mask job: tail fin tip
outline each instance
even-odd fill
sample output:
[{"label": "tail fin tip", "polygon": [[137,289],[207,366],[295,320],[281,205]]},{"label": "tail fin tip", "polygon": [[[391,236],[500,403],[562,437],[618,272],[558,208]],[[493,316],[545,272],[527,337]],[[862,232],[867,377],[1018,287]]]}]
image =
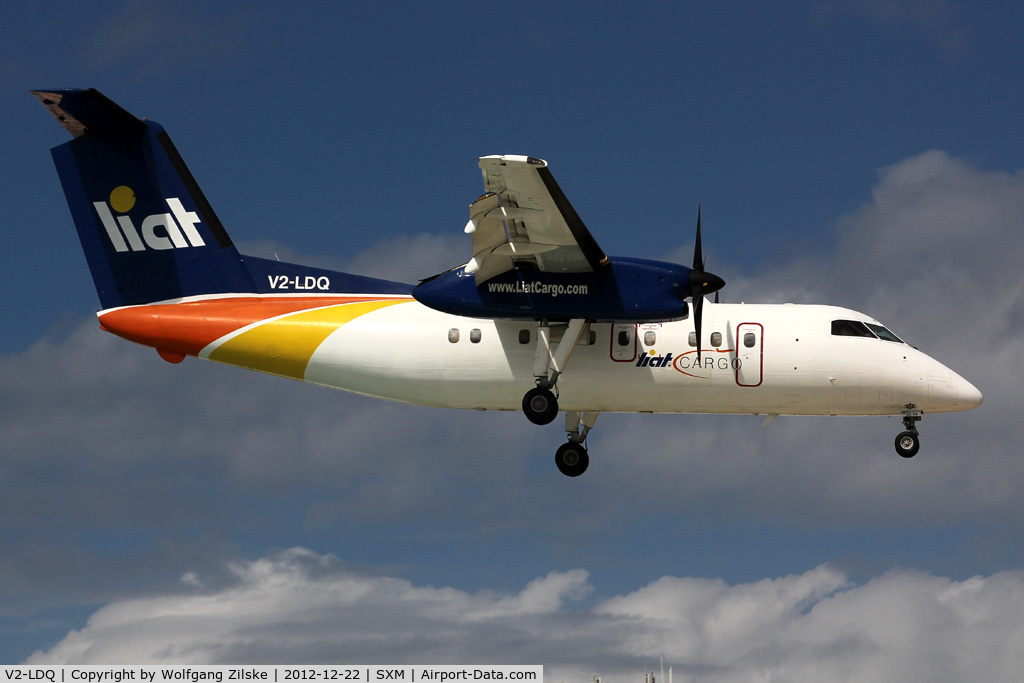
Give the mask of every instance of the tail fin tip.
[{"label": "tail fin tip", "polygon": [[74,138],[80,137],[88,133],[112,143],[116,143],[118,136],[122,136],[127,132],[142,133],[147,128],[143,122],[107,97],[95,89],[64,88],[30,91],[36,98]]}]

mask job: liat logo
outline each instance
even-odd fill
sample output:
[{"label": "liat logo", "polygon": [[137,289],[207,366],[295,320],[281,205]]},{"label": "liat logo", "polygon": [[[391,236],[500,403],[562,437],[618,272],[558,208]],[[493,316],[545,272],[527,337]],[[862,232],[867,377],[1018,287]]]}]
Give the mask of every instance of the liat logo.
[{"label": "liat logo", "polygon": [[[154,214],[145,217],[137,229],[129,214],[136,204],[135,192],[127,186],[120,186],[111,191],[109,202],[94,202],[93,205],[114,247],[117,252],[156,250],[206,246],[196,227],[200,222],[197,212],[187,211],[179,198],[165,198],[166,203],[171,212]],[[121,214],[115,217],[114,212]]]},{"label": "liat logo", "polygon": [[636,363],[636,367],[649,367],[656,368],[672,366],[673,354],[669,353],[666,355],[656,355],[656,353],[652,348],[648,353],[641,356]]},{"label": "liat logo", "polygon": [[[637,360],[635,367],[666,368],[670,367],[683,374],[701,379],[708,379],[707,374],[693,374],[697,373],[708,373],[715,370],[739,370],[742,366],[742,360],[738,357],[729,358],[729,354],[734,354],[734,349],[725,349],[715,348],[706,351],[701,360],[696,359],[696,350],[689,351],[679,355],[674,355],[670,352],[661,356],[652,349]],[[720,354],[716,357],[713,352]]]}]

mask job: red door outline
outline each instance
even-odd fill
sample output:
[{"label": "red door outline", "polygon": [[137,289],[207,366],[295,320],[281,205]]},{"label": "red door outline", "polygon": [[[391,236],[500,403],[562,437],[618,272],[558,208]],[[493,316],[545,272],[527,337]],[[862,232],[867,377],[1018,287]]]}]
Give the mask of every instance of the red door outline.
[{"label": "red door outline", "polygon": [[[736,357],[738,361],[736,368],[736,382],[739,387],[757,387],[761,385],[763,380],[763,338],[764,334],[763,325],[752,322],[745,322],[737,325],[736,332]],[[747,332],[755,334],[755,343],[753,347],[747,347],[744,343],[744,336]]]}]

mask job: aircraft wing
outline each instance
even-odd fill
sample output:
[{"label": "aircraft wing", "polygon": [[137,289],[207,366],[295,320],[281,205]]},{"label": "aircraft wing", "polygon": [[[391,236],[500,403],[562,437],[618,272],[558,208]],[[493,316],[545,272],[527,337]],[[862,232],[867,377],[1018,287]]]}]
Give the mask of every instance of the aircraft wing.
[{"label": "aircraft wing", "polygon": [[608,258],[587,229],[555,181],[544,160],[526,156],[496,155],[479,158],[486,192],[470,206],[470,219],[465,231],[471,235],[474,256],[467,265],[467,272],[474,273],[477,285],[514,268],[525,268],[558,273],[597,271],[608,266]]}]

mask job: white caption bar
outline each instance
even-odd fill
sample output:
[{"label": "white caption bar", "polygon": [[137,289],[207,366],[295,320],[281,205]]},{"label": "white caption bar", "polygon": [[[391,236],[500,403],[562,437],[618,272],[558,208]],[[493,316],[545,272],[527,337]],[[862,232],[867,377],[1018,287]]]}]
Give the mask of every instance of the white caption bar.
[{"label": "white caption bar", "polygon": [[118,666],[113,665],[59,666],[0,666],[0,682],[45,683],[123,683],[127,681],[145,683],[188,683],[238,681],[277,683],[301,682],[376,683],[384,681],[395,683],[444,683],[462,681],[520,681],[528,683],[543,683],[543,665],[274,665],[270,666],[180,665],[158,666],[154,665]]}]

